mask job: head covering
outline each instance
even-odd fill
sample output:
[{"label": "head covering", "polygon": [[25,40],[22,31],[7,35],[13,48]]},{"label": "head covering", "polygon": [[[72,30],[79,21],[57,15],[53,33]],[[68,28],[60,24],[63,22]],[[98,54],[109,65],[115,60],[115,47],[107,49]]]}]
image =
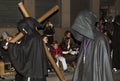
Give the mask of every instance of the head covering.
[{"label": "head covering", "polygon": [[75,21],[71,28],[71,32],[76,39],[80,41],[81,41],[83,37],[87,37],[93,39],[95,38],[93,30],[94,31],[96,29],[95,24],[97,20],[97,16],[91,11],[86,11],[88,10],[80,12],[75,20]]},{"label": "head covering", "polygon": [[27,33],[29,35],[33,33],[33,31],[36,31],[35,28],[41,25],[35,20],[35,19],[31,17],[26,17],[28,18],[25,18],[19,21],[17,25],[19,32]]}]

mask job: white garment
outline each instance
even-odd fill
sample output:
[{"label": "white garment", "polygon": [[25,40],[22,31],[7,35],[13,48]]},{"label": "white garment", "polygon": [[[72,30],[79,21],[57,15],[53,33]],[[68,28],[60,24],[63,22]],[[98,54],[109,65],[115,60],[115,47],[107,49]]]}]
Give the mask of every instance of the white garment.
[{"label": "white garment", "polygon": [[28,77],[28,81],[30,81],[30,77]]},{"label": "white garment", "polygon": [[57,60],[56,64],[59,68],[59,61],[61,61],[63,66],[63,69],[66,70],[67,70],[67,64],[65,58],[62,56],[56,58]]},{"label": "white garment", "polygon": [[71,54],[73,55],[77,55],[79,53],[76,51],[72,51]]}]

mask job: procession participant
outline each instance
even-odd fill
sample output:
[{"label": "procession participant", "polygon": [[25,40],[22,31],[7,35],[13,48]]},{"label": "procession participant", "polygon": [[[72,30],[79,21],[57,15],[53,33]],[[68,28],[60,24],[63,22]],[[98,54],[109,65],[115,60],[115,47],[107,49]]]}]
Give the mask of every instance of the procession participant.
[{"label": "procession participant", "polygon": [[24,35],[20,44],[10,43],[7,42],[6,45],[8,45],[9,55],[12,63],[16,70],[17,74],[15,78],[15,81],[46,81],[47,69],[47,62],[46,58],[45,51],[43,43],[41,36],[36,30],[35,28],[39,26],[39,24],[34,18],[28,17],[19,21],[17,26],[20,33],[21,31]]},{"label": "procession participant", "polygon": [[113,23],[114,28],[112,40],[112,46],[113,52],[112,65],[113,69],[115,72],[119,70],[120,70],[120,40],[119,35],[120,37],[120,31],[119,33],[120,29],[120,15],[116,15],[114,21],[114,25]]},{"label": "procession participant", "polygon": [[111,62],[110,52],[109,43],[107,37],[102,33],[96,29],[95,24],[97,17],[93,12],[89,11],[84,11],[80,12],[74,23],[71,28],[71,31],[76,40],[83,42],[81,44],[81,46],[78,61],[76,69],[74,74],[73,81],[113,81],[112,70],[110,60]]}]

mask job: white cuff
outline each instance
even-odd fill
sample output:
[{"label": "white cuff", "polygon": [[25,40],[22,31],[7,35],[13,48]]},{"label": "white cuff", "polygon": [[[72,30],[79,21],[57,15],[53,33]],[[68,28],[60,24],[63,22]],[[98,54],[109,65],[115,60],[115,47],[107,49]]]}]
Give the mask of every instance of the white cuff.
[{"label": "white cuff", "polygon": [[7,42],[6,41],[5,46],[8,46],[9,43]]}]

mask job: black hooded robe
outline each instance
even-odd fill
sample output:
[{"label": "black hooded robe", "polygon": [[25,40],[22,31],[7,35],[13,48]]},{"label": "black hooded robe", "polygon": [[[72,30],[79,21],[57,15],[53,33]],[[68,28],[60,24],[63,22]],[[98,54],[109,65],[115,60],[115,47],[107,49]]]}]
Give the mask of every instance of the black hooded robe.
[{"label": "black hooded robe", "polygon": [[117,15],[115,18],[114,22],[113,26],[114,24],[114,29],[113,34],[112,41],[113,55],[112,64],[114,69],[115,67],[118,71],[120,68],[120,15]]},{"label": "black hooded robe", "polygon": [[[73,81],[113,81],[112,71],[111,66],[111,62],[109,45],[107,37],[98,31],[96,29],[94,25],[94,24],[96,20],[96,16],[92,13],[94,12],[88,11],[84,11],[80,13],[76,19],[72,27],[71,26],[71,31],[73,35],[78,41],[82,41],[80,51],[76,69],[73,77]],[[87,43],[84,42],[87,41]],[[85,60],[84,58],[85,56]]]},{"label": "black hooded robe", "polygon": [[[34,26],[33,24],[34,22],[30,19],[32,18],[29,18],[24,20],[17,26],[22,29],[22,28],[29,27],[27,28],[28,30],[28,34],[26,35],[22,38],[22,42],[19,44],[11,44],[13,43],[8,44],[9,48],[8,51],[9,49],[9,55],[12,63],[16,70],[16,72],[19,74],[15,77],[16,79],[14,80],[19,81],[28,81],[29,76],[30,77],[30,81],[46,81],[47,69],[47,62],[46,58],[45,51],[42,39],[40,34],[36,31],[35,31],[28,26],[31,26],[29,25]],[[22,30],[21,32],[23,32]]]}]

